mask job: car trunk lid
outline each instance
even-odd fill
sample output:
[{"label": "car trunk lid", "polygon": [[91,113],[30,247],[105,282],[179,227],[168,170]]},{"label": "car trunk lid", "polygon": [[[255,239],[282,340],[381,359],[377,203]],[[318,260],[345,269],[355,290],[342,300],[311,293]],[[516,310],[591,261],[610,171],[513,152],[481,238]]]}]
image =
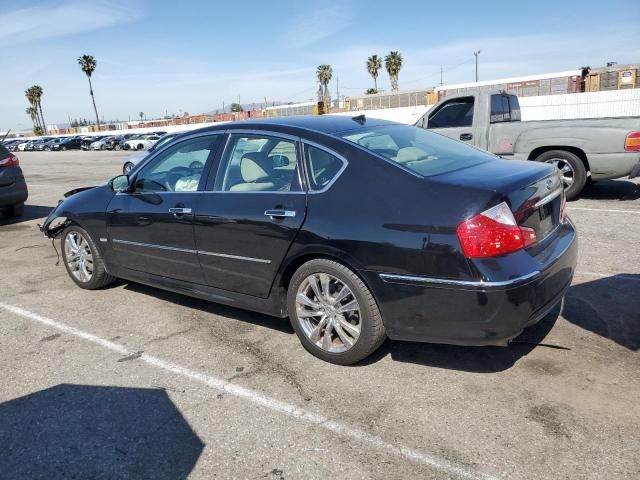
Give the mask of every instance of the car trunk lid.
[{"label": "car trunk lid", "polygon": [[491,203],[496,204],[502,201],[506,201],[519,225],[533,229],[539,242],[551,234],[561,222],[561,212],[563,197],[563,186],[557,171],[552,165],[527,161],[505,160],[495,160],[474,165],[462,169],[431,177],[430,180],[492,193]]}]

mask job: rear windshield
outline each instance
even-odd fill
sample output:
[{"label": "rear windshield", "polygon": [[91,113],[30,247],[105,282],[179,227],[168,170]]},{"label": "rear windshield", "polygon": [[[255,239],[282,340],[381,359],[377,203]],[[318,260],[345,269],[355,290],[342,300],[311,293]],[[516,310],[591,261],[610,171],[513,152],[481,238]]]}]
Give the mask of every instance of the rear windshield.
[{"label": "rear windshield", "polygon": [[10,153],[1,143],[0,145],[0,160],[3,160],[9,157]]},{"label": "rear windshield", "polygon": [[431,176],[446,173],[486,162],[496,158],[494,156],[443,136],[417,127],[402,125],[388,125],[384,126],[374,126],[356,130],[350,130],[339,134],[344,138],[405,167],[422,176]]}]

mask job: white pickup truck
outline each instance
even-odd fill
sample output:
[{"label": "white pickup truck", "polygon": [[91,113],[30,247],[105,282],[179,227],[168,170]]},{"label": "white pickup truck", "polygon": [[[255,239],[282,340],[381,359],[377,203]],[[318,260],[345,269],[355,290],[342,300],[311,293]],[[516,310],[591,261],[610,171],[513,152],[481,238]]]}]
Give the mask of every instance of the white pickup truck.
[{"label": "white pickup truck", "polygon": [[587,182],[625,177],[633,178],[640,175],[640,117],[531,121],[521,122],[520,108],[517,96],[499,92],[481,92],[456,96],[448,96],[432,107],[415,125],[470,144],[493,153],[507,159],[514,159],[542,161],[554,164],[560,169],[568,199],[579,195]]}]

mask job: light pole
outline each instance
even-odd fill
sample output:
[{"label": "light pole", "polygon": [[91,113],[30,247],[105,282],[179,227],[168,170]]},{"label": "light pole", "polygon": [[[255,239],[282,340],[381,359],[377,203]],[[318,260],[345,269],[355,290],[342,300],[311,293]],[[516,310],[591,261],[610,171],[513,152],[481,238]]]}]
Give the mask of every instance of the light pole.
[{"label": "light pole", "polygon": [[479,50],[475,52],[474,51],[475,61],[475,82],[478,82],[478,55],[482,52]]}]

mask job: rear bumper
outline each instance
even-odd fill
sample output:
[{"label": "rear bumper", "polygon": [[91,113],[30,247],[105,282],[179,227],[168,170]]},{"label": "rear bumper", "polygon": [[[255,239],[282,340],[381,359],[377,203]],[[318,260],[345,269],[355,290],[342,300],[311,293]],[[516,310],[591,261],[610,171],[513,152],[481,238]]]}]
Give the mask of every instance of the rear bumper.
[{"label": "rear bumper", "polygon": [[589,154],[588,158],[592,179],[597,180],[614,179],[628,176],[634,171],[640,160],[640,155],[636,152],[626,152],[622,153],[596,154]]},{"label": "rear bumper", "polygon": [[23,175],[15,176],[15,180],[11,185],[0,186],[0,207],[4,207],[11,206],[23,203],[28,199],[28,189]]},{"label": "rear bumper", "polygon": [[382,311],[386,330],[391,339],[463,345],[505,345],[529,326],[540,320],[558,304],[571,284],[577,260],[577,240],[573,225],[562,226],[561,231],[536,259],[540,269],[499,281],[472,282],[379,274],[370,276],[372,285]]}]

